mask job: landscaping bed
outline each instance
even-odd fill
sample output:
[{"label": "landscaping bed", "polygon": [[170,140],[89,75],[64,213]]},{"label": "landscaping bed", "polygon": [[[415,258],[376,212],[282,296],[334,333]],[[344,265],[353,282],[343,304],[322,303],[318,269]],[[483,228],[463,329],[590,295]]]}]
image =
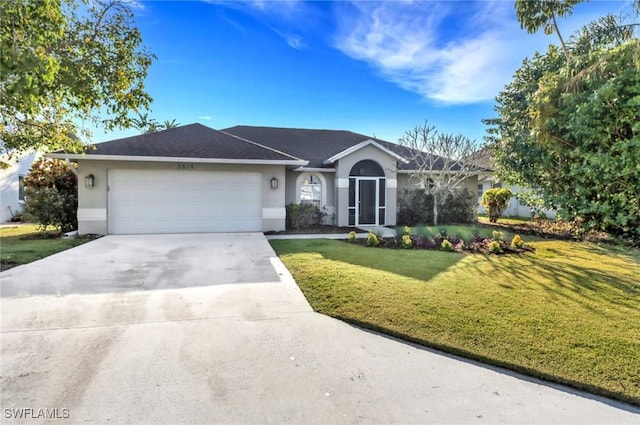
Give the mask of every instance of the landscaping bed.
[{"label": "landscaping bed", "polygon": [[[370,247],[378,247],[394,249],[417,250],[423,249],[430,250],[438,250],[448,252],[467,252],[487,254],[520,254],[526,252],[534,252],[535,248],[530,245],[525,244],[520,235],[515,234],[507,240],[504,232],[495,230],[489,236],[483,231],[462,226],[451,226],[432,228],[424,226],[415,228],[405,227],[395,228],[397,237],[385,237],[370,231],[366,239],[358,238],[354,230],[349,233],[346,242]],[[449,234],[451,228],[459,233]]]},{"label": "landscaping bed", "polygon": [[566,221],[541,218],[531,219],[532,220],[522,219],[499,218],[497,222],[491,223],[487,217],[478,217],[478,224],[488,229],[500,229],[506,231],[515,232],[520,234],[540,237],[565,240],[575,240],[626,246],[633,247],[640,247],[640,241],[635,240],[628,238],[617,238],[610,235],[605,232],[597,231],[585,231],[574,223]]}]

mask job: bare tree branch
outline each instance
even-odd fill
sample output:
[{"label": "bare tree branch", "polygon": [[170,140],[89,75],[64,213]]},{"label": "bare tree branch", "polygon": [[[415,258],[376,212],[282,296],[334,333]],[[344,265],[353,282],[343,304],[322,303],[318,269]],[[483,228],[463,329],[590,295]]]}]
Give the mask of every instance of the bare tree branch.
[{"label": "bare tree branch", "polygon": [[418,188],[434,198],[434,225],[437,225],[438,209],[439,200],[451,193],[462,188],[466,180],[478,174],[481,169],[476,165],[481,156],[481,150],[476,142],[463,135],[438,134],[434,126],[430,126],[425,120],[424,124],[406,132],[404,137],[400,139],[399,143],[407,148],[408,158],[412,167],[410,178]]}]

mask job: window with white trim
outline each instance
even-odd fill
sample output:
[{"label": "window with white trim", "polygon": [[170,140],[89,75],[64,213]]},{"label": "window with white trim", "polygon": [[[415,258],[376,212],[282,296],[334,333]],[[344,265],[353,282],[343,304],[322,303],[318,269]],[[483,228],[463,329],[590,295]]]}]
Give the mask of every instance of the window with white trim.
[{"label": "window with white trim", "polygon": [[318,176],[312,174],[305,177],[300,187],[300,199],[301,203],[311,204],[321,209],[322,203],[321,195],[322,191],[322,184]]}]

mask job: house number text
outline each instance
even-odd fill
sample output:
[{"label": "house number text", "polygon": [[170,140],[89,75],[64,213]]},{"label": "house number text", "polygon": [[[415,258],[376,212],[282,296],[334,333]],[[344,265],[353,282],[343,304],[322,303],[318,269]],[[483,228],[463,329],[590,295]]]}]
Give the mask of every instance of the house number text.
[{"label": "house number text", "polygon": [[177,169],[182,170],[193,170],[194,168],[194,164],[190,163],[178,163],[177,165]]}]

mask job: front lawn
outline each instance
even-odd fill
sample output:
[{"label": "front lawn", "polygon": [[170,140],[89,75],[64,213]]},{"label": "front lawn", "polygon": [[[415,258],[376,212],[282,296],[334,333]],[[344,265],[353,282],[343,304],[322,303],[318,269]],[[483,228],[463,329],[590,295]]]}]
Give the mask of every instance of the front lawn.
[{"label": "front lawn", "polygon": [[530,375],[563,383],[640,405],[640,251],[604,248],[594,244],[565,241],[532,241],[536,254],[492,256],[439,252],[369,248],[337,241],[315,240],[272,240],[271,244],[290,271],[315,310],[349,322],[453,353],[507,367]]},{"label": "front lawn", "polygon": [[58,237],[54,237],[54,231],[46,234],[52,237],[43,237],[37,230],[37,225],[18,225],[14,227],[6,227],[0,228],[0,270],[3,271],[15,266],[28,263],[51,255],[79,245],[88,241],[88,238],[65,239]]}]

